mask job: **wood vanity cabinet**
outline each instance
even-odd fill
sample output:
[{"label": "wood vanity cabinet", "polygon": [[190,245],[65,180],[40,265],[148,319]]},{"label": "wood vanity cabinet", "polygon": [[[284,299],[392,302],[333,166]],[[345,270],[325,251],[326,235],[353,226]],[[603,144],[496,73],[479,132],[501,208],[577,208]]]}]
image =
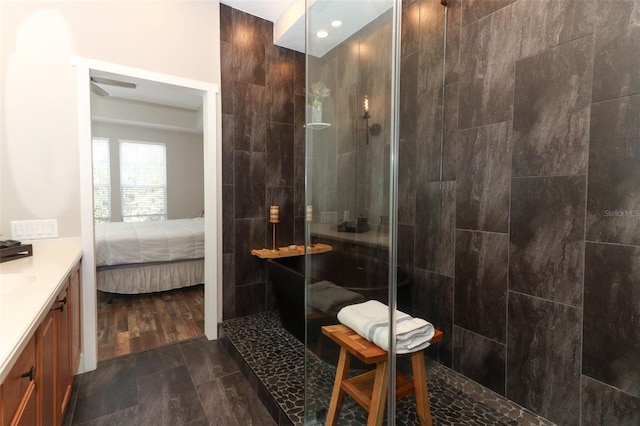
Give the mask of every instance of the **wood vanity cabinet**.
[{"label": "wood vanity cabinet", "polygon": [[[41,403],[40,418],[42,426],[49,425],[60,425],[70,398],[74,374],[77,369],[79,360],[81,339],[80,338],[81,305],[80,296],[80,262],[72,270],[66,284],[58,295],[50,310],[46,320],[39,328],[38,352],[39,362],[43,376],[42,385],[39,390],[39,399]],[[51,317],[51,325],[47,322]]]},{"label": "wood vanity cabinet", "polygon": [[77,369],[81,350],[81,298],[80,262],[77,262],[44,319],[40,324],[0,389],[0,418],[2,426],[34,425],[49,426],[61,425],[70,397],[74,374]]},{"label": "wood vanity cabinet", "polygon": [[0,393],[2,397],[1,421],[2,425],[18,425],[31,426],[37,423],[36,417],[37,413],[36,408],[36,350],[35,337],[32,337],[14,365],[9,374],[5,379],[2,385],[2,389]]}]

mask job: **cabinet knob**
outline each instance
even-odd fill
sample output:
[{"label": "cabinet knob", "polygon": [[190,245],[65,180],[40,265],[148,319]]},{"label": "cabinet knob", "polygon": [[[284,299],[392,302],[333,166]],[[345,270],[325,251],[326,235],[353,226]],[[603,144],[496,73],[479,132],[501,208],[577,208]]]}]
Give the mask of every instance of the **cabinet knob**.
[{"label": "cabinet knob", "polygon": [[35,367],[33,366],[31,366],[30,370],[27,372],[22,374],[21,377],[22,378],[29,378],[29,381],[33,381],[34,380],[35,372]]}]

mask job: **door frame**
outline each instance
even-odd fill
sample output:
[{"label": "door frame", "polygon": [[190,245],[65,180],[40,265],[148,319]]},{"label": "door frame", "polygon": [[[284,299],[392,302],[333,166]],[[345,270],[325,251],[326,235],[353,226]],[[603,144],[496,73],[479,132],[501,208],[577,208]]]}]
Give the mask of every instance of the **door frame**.
[{"label": "door frame", "polygon": [[82,352],[79,372],[91,371],[97,367],[97,300],[95,255],[94,251],[95,241],[93,214],[93,181],[92,172],[90,75],[91,71],[100,71],[149,80],[196,90],[202,95],[203,101],[204,207],[206,212],[205,219],[204,312],[205,336],[212,341],[218,338],[217,324],[222,318],[222,194],[221,186],[222,168],[222,146],[219,142],[217,120],[218,85],[121,65],[75,56],[71,56],[71,64],[76,68],[80,186],[81,236],[83,254],[82,267]]}]

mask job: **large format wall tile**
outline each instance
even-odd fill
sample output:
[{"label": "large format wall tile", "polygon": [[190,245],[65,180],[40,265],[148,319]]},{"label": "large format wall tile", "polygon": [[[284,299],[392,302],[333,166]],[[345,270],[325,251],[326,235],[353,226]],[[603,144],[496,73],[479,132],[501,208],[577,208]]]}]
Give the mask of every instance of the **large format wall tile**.
[{"label": "large format wall tile", "polygon": [[581,341],[580,337],[581,321],[581,313],[580,309],[512,292],[509,292],[507,350],[507,397],[558,424],[578,424],[580,413],[580,377]]},{"label": "large format wall tile", "polygon": [[233,85],[234,101],[234,149],[238,150],[253,151],[260,152],[265,150],[266,126],[266,102],[265,87],[251,84],[245,84],[237,82]]},{"label": "large format wall tile", "polygon": [[416,143],[417,158],[412,159],[417,163],[416,170],[417,174],[415,177],[419,182],[430,181],[438,181],[442,180],[441,171],[441,163],[443,155],[443,142],[442,138],[443,126],[443,92],[441,87],[430,92],[422,93],[417,106],[418,115],[419,119],[417,124]]},{"label": "large format wall tile", "polygon": [[419,186],[416,198],[416,224],[415,263],[416,267],[452,277],[454,273],[455,203],[455,182],[449,181],[447,182],[426,182]]},{"label": "large format wall tile", "polygon": [[305,156],[294,156],[294,217],[301,217],[306,218],[305,182]]},{"label": "large format wall tile", "polygon": [[[221,98],[222,114],[233,114],[233,101],[234,93],[233,89],[234,79],[232,68],[228,66],[221,66],[221,86],[224,90],[221,90]],[[221,42],[220,51],[220,58],[221,64],[228,64],[233,62],[233,47],[232,43],[226,42]]]},{"label": "large format wall tile", "polygon": [[223,319],[228,319],[235,318],[235,259],[233,253],[224,253],[223,256]]},{"label": "large format wall tile", "polygon": [[401,57],[407,56],[417,51],[419,46],[420,26],[420,3],[416,2],[410,4],[406,2],[402,2],[402,11],[401,42]]},{"label": "large format wall tile", "polygon": [[222,114],[222,185],[233,185],[234,181],[233,153],[234,149],[233,144],[234,118],[232,114]]},{"label": "large format wall tile", "polygon": [[268,57],[267,80],[269,119],[273,122],[292,124],[294,123],[294,62],[289,60],[273,57]]},{"label": "large format wall tile", "polygon": [[233,9],[226,5],[220,3],[220,37],[221,41],[226,42],[233,43]]},{"label": "large format wall tile", "polygon": [[519,1],[516,6],[518,19],[519,58],[530,56],[555,47],[559,45],[593,33],[595,21],[596,0],[537,0],[535,1]]},{"label": "large format wall tile", "polygon": [[454,324],[500,342],[504,343],[506,338],[506,308],[508,261],[508,235],[492,233],[463,231],[456,231],[455,262],[455,311]]},{"label": "large format wall tile", "polygon": [[476,22],[462,29],[460,58],[461,62],[460,91],[465,95],[460,97],[459,128],[463,129],[510,120],[512,116],[512,108],[514,84],[514,63],[516,48],[516,26],[515,7],[511,5],[493,14],[489,17]]},{"label": "large format wall tile", "polygon": [[437,90],[442,90],[443,81],[444,55],[444,17],[445,9],[439,0],[426,0],[418,3],[420,8],[418,66],[418,93],[425,95],[433,92]]},{"label": "large format wall tile", "polygon": [[265,47],[267,43],[266,21],[252,15],[233,9],[232,17],[233,21],[233,43],[234,47],[233,66],[233,75],[236,82],[248,83],[263,86],[265,86],[266,66],[266,51]]},{"label": "large format wall tile", "polygon": [[304,241],[304,187],[305,55],[272,45],[273,24],[222,4],[220,10],[221,50],[221,95],[223,106],[222,134],[223,154],[223,250],[225,254],[223,273],[223,298],[225,319],[270,309],[272,295],[264,283],[265,276],[264,262],[250,255],[251,248],[267,247],[269,234],[267,206],[272,203],[281,206],[281,222],[278,226],[278,245]]},{"label": "large format wall tile", "polygon": [[236,286],[236,305],[235,309],[237,317],[251,315],[265,311],[267,302],[266,291],[266,285],[264,281],[259,283]]},{"label": "large format wall tile", "polygon": [[[417,73],[418,67],[418,55],[415,53],[403,58],[402,57],[400,73],[400,110],[404,112],[399,115],[399,136],[400,140],[416,140],[418,102],[417,79],[413,78]],[[369,98],[373,101],[370,93]]]},{"label": "large format wall tile", "polygon": [[453,362],[453,369],[458,372],[471,379],[502,395],[505,395],[506,351],[505,345],[459,327],[454,327]]},{"label": "large format wall tile", "polygon": [[414,241],[416,236],[415,233],[415,226],[413,225],[398,224],[397,229],[398,261],[397,259],[398,266],[409,272],[413,271],[414,267]]},{"label": "large format wall tile", "polygon": [[439,272],[440,268],[442,235],[442,223],[443,219],[442,214],[443,199],[442,182],[426,182],[419,185],[415,196],[416,204],[416,224],[415,228],[416,234],[415,267],[434,272]]},{"label": "large format wall tile", "polygon": [[593,379],[583,376],[582,381],[582,426],[620,425],[621,426],[625,425],[632,426],[640,424],[640,398],[632,396]]},{"label": "large format wall tile", "polygon": [[617,245],[586,243],[585,265],[583,374],[623,390],[640,398],[640,248]]},{"label": "large format wall tile", "polygon": [[458,140],[458,98],[459,94],[458,90],[459,86],[457,82],[449,85],[445,86],[444,94],[443,113],[442,121],[443,125],[442,174],[442,180],[456,180],[456,156]]},{"label": "large format wall tile", "polygon": [[640,45],[640,27],[637,22],[640,11],[640,4],[636,1],[598,1],[593,81],[593,102],[640,93],[640,55],[635,53]]},{"label": "large format wall tile", "polygon": [[541,176],[578,174],[585,173],[588,155],[589,129],[591,62],[593,43],[592,37],[585,37],[541,54],[518,61],[516,67],[516,85],[514,101],[513,132],[513,176]]},{"label": "large format wall tile", "polygon": [[265,172],[267,186],[293,186],[294,170],[294,126],[272,122],[268,124],[267,137],[267,151],[266,155],[267,165]]},{"label": "large format wall tile", "polygon": [[460,69],[461,28],[462,22],[462,0],[448,0],[447,15],[445,57],[445,84],[448,85],[459,81]]},{"label": "large format wall tile", "polygon": [[485,17],[514,2],[516,0],[465,0],[461,2],[463,6],[463,25],[465,26]]},{"label": "large format wall tile", "polygon": [[306,115],[305,97],[296,95],[294,103],[294,156],[304,156],[305,152],[305,113]]},{"label": "large format wall tile", "polygon": [[637,119],[640,114],[640,96],[633,96],[592,105],[590,150],[589,159],[587,233],[587,240],[636,245],[640,245],[640,166],[640,124]]},{"label": "large format wall tile", "polygon": [[443,340],[434,348],[440,362],[450,367],[452,366],[453,328],[453,307],[454,285],[452,278],[429,272],[422,269],[416,268],[414,271],[414,281],[411,290],[412,305],[411,307],[412,315],[418,317],[425,319],[433,324],[435,327],[443,332]]},{"label": "large format wall tile", "polygon": [[511,145],[510,122],[505,122],[483,127],[471,129],[459,132],[456,159],[456,228],[488,231],[503,232],[508,232],[510,171],[511,165]]},{"label": "large format wall tile", "polygon": [[[265,218],[257,218],[255,219],[236,219],[235,228],[236,239],[235,260],[235,278],[236,286],[248,284],[265,282],[265,269],[264,260],[251,255],[251,250],[267,247],[266,228]],[[236,308],[236,315],[240,314]],[[236,291],[236,298],[238,296]]]},{"label": "large format wall tile", "polygon": [[234,192],[234,185],[222,185],[222,198],[223,230],[224,228],[223,237],[223,253],[233,253],[235,245],[235,215]]},{"label": "large format wall tile", "polygon": [[402,139],[399,141],[398,168],[398,223],[412,225],[416,222],[416,187],[417,183],[416,174],[416,170],[418,158],[416,152],[416,144],[415,140],[408,140]]},{"label": "large format wall tile", "polygon": [[444,275],[454,277],[455,259],[455,237],[456,197],[456,181],[446,181],[442,183],[442,208],[441,231],[441,244],[440,248],[441,258],[439,272]]},{"label": "large format wall tile", "polygon": [[235,171],[234,176],[235,184],[235,218],[264,218],[265,217],[265,153],[259,152],[249,152],[236,150],[234,153],[234,165]]},{"label": "large format wall tile", "polygon": [[580,306],[582,301],[585,189],[585,176],[569,176],[567,177],[529,178],[512,179],[511,188],[511,204],[509,276],[509,289],[574,306]]}]

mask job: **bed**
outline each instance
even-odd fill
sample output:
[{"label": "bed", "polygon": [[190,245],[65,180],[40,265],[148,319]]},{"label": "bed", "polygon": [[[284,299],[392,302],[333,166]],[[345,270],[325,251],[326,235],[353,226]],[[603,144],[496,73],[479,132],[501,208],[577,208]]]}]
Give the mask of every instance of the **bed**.
[{"label": "bed", "polygon": [[109,293],[131,294],[157,292],[201,284],[204,280],[204,218],[196,218],[136,223],[115,222],[95,225],[95,252],[97,271],[97,289]]}]

